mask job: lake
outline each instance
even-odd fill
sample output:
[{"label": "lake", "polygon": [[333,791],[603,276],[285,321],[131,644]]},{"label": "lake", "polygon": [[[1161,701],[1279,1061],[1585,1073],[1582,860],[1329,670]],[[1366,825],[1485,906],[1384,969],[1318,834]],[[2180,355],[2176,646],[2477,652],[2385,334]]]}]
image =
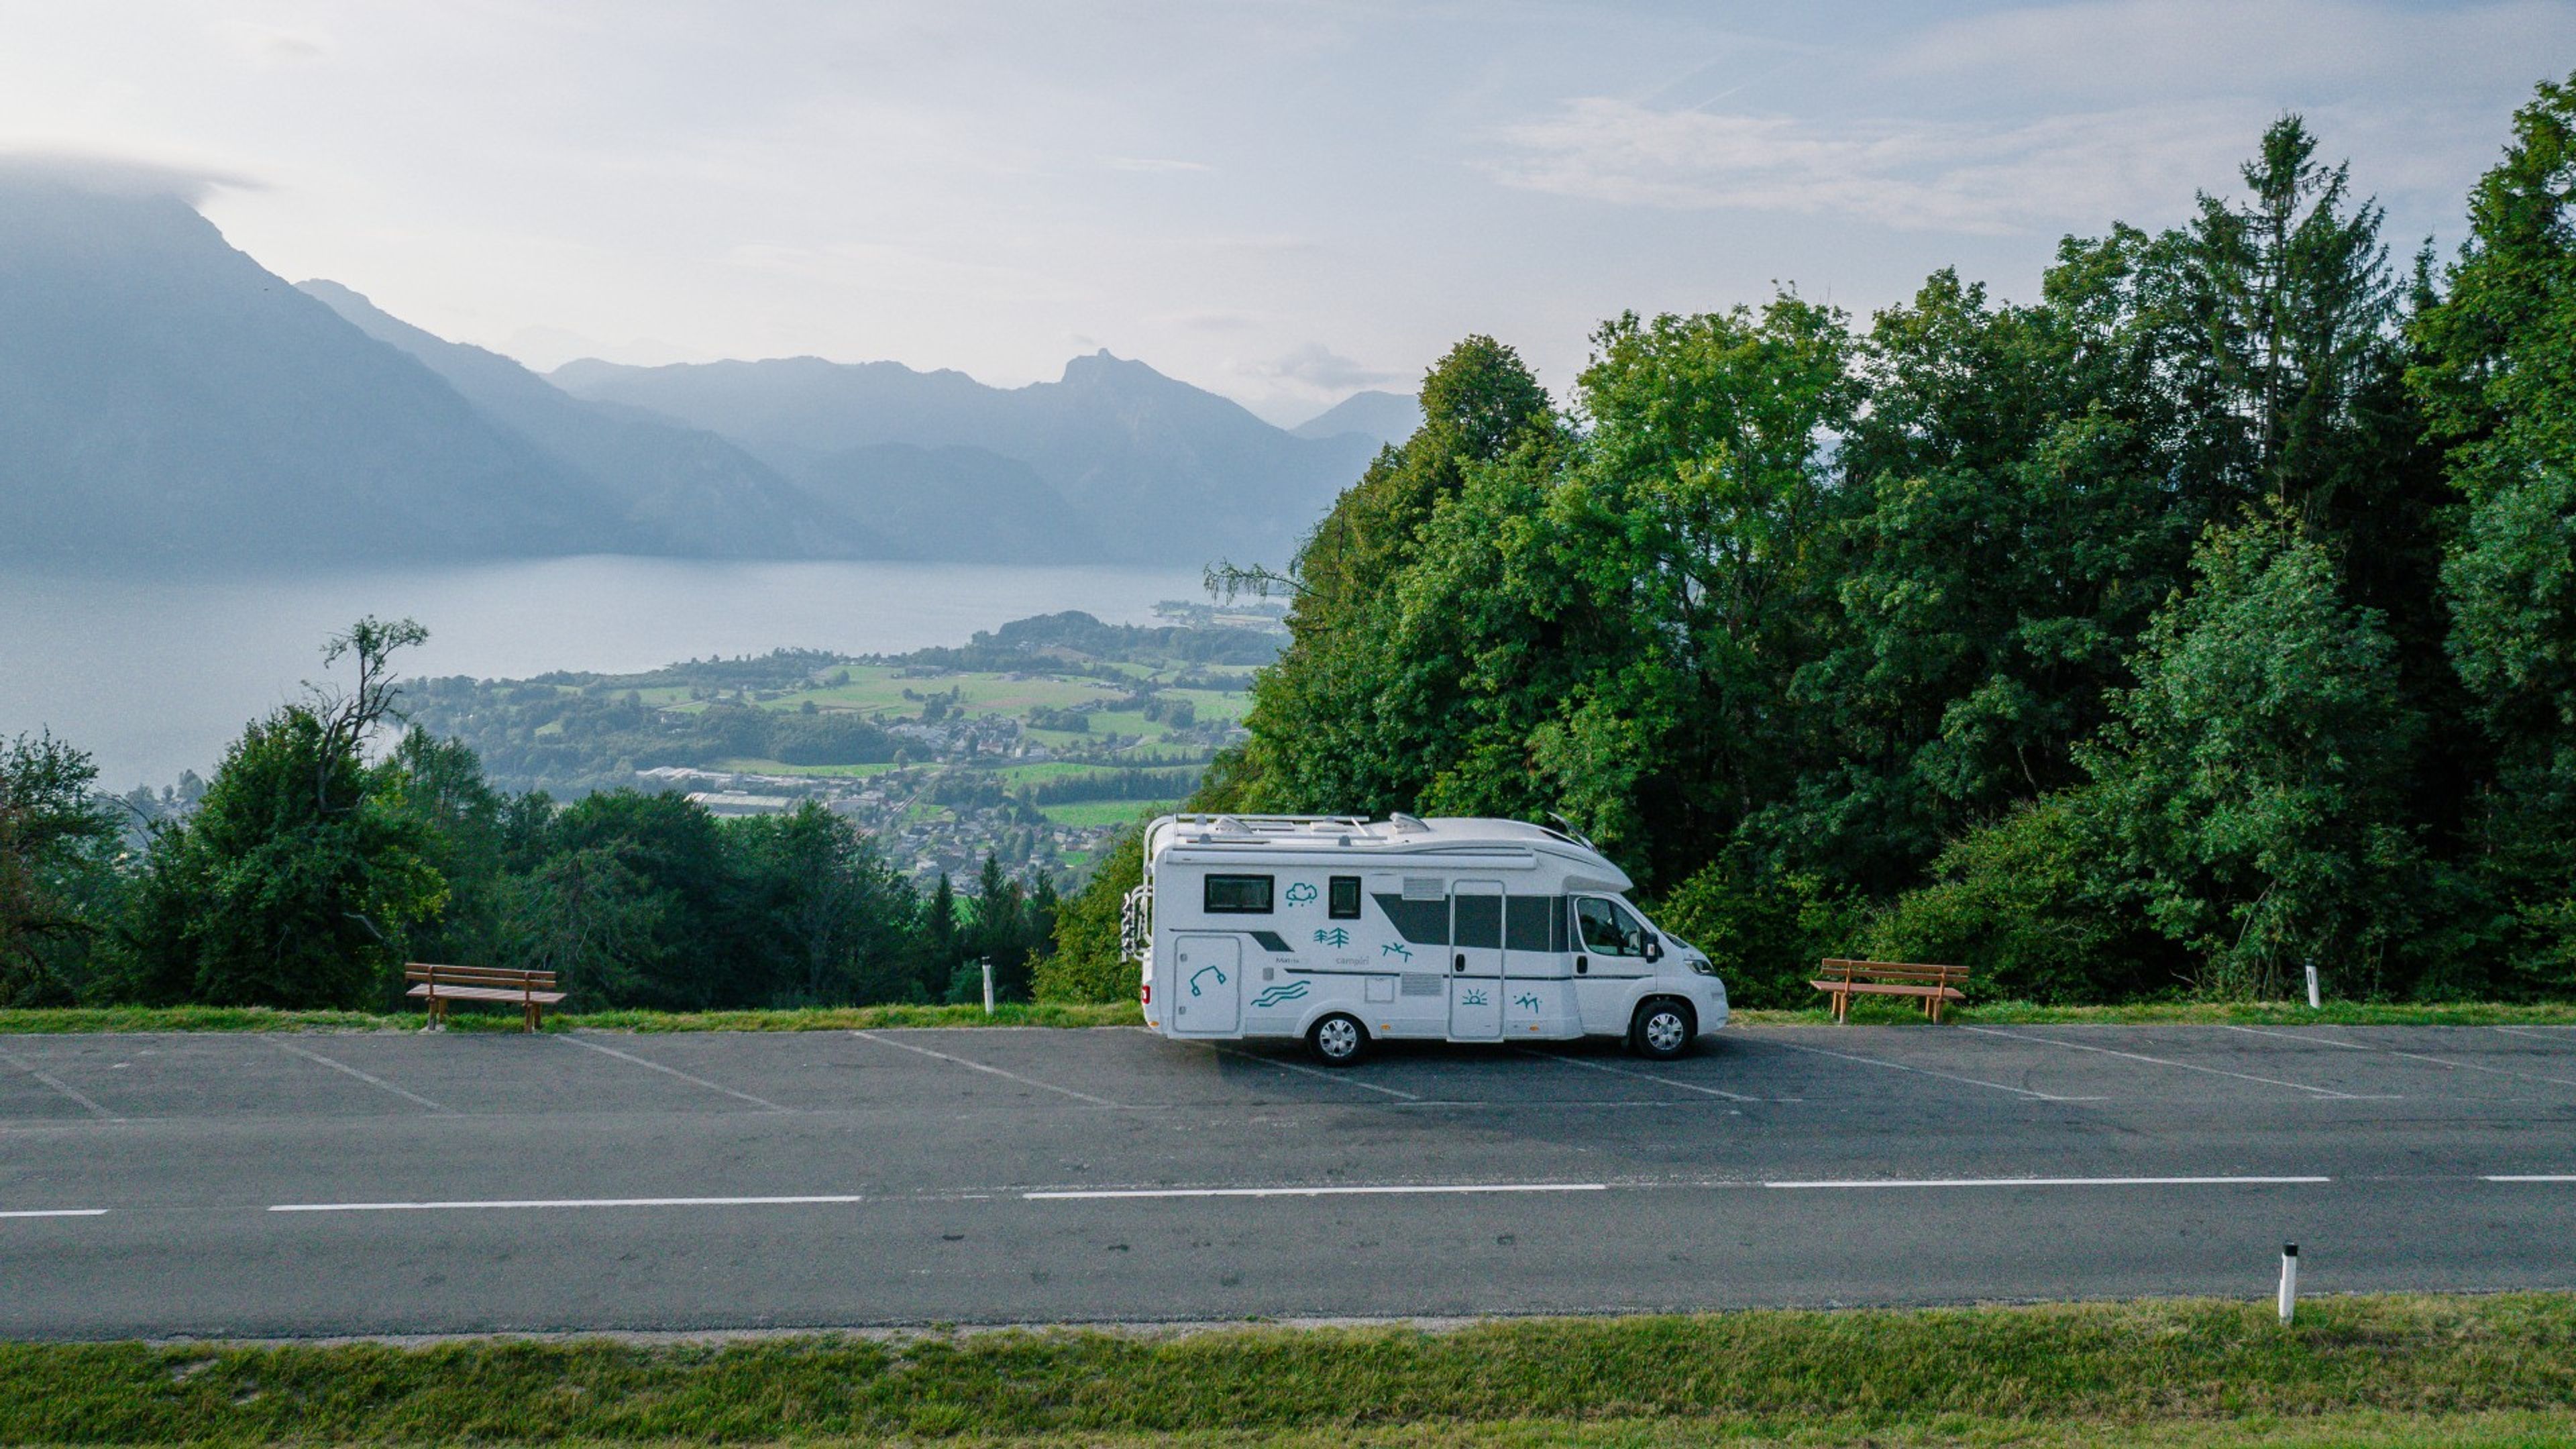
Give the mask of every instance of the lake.
[{"label": "lake", "polygon": [[1031,615],[1078,608],[1111,622],[1150,622],[1157,601],[1206,598],[1196,571],[872,562],[737,562],[600,556],[466,565],[414,565],[284,573],[105,573],[20,567],[0,568],[0,738],[43,728],[97,757],[104,786],[165,785],[187,768],[206,775],[247,721],[298,695],[300,680],[321,677],[320,645],[362,615],[415,618],[431,631],[427,644],[398,657],[404,674],[520,677],[560,669],[634,672],[685,658],[761,653],[787,646],[872,654],[965,643],[973,632]]}]

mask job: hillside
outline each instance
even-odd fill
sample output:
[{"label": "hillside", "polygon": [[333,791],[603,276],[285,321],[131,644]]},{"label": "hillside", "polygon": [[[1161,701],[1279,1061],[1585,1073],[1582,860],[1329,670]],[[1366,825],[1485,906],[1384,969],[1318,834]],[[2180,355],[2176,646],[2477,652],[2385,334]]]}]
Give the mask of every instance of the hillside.
[{"label": "hillside", "polygon": [[403,351],[436,373],[475,407],[580,477],[621,510],[624,519],[666,551],[695,555],[776,558],[913,556],[842,510],[822,504],[725,439],[636,410],[574,398],[511,359],[481,348],[450,342],[383,312],[357,292],[328,280],[308,280],[297,287],[373,338]]},{"label": "hillside", "polygon": [[646,542],[565,466],[484,416],[420,362],[376,341],[233,248],[183,200],[167,195],[109,194],[22,172],[0,175],[0,554],[92,560],[334,560],[361,557],[473,557],[632,549]]},{"label": "hillside", "polygon": [[988,387],[956,372],[918,372],[895,363],[838,364],[810,358],[638,368],[586,360],[558,369],[551,378],[576,396],[634,405],[724,435],[775,465],[808,479],[829,456],[888,443],[979,450],[1024,464],[1086,519],[1102,540],[1102,557],[1121,561],[1201,563],[1221,555],[1280,560],[1373,454],[1376,444],[1362,437],[1302,438],[1267,424],[1237,404],[1103,351],[1068,362],[1059,380],[1012,389]]},{"label": "hillside", "polygon": [[1423,417],[1420,403],[1414,395],[1371,390],[1358,392],[1290,431],[1298,436],[1309,438],[1330,438],[1356,433],[1380,444],[1400,444],[1422,425]]}]

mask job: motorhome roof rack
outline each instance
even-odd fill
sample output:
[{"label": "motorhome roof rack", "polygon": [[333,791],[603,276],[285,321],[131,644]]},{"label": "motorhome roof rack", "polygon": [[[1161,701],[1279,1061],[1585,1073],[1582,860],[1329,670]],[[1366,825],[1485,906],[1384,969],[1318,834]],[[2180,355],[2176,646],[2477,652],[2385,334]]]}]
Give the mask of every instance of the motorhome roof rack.
[{"label": "motorhome roof rack", "polygon": [[1172,817],[1184,832],[1199,840],[1270,838],[1304,832],[1327,834],[1343,834],[1367,828],[1368,819],[1358,816],[1238,813],[1186,813]]}]

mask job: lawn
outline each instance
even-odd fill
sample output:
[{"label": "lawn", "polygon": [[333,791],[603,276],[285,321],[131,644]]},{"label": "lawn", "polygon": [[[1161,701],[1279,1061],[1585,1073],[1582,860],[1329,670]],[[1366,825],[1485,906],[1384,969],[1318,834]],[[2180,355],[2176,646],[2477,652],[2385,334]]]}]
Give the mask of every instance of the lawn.
[{"label": "lawn", "polygon": [[1024,1331],[752,1338],[727,1344],[488,1339],[430,1345],[0,1344],[0,1441],[62,1443],[744,1442],[929,1439],[1064,1445],[1620,1444],[2333,1445],[2564,1444],[2576,1428],[2576,1296],[2518,1295],[2317,1298],[2284,1330],[2266,1304],[2200,1300],[1922,1310],[1750,1311],[1685,1316],[1487,1321],[1460,1327],[1249,1327],[1184,1332]]}]

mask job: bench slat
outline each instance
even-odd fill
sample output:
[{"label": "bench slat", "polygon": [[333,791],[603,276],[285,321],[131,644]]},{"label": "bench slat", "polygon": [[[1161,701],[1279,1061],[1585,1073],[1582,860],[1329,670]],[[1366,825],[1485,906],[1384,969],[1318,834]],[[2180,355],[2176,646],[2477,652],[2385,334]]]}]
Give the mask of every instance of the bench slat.
[{"label": "bench slat", "polygon": [[542,991],[524,992],[518,989],[449,985],[442,983],[434,987],[427,985],[414,986],[405,993],[407,997],[425,999],[431,998],[512,1002],[532,1001],[542,1004],[555,1004],[565,999],[567,993]]}]

